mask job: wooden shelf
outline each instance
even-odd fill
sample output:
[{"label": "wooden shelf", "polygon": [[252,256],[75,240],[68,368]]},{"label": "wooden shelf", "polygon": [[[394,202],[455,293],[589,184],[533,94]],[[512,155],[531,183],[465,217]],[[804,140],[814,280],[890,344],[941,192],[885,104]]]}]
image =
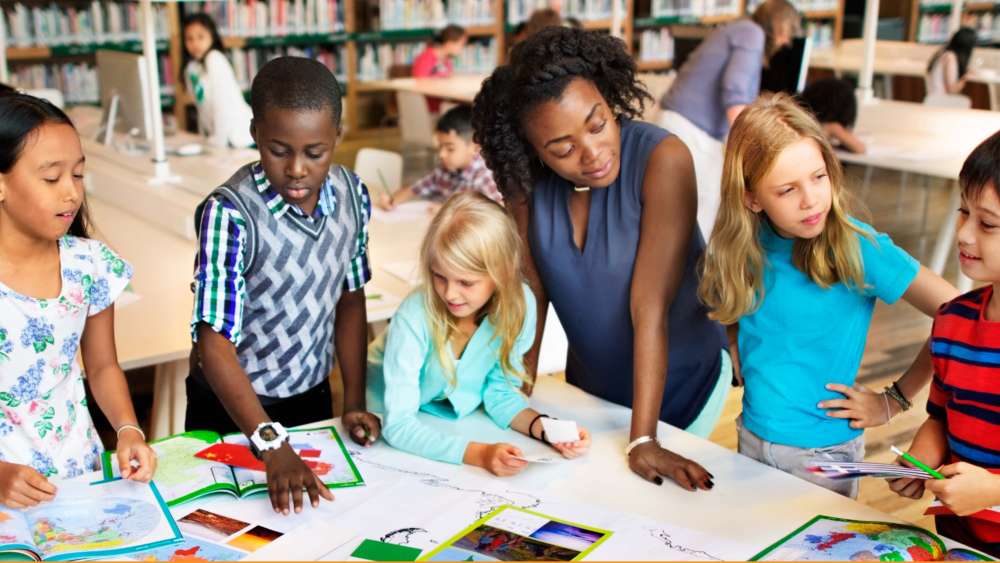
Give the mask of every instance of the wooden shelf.
[{"label": "wooden shelf", "polygon": [[587,20],[581,22],[584,29],[597,30],[610,29],[611,25],[611,20]]},{"label": "wooden shelf", "polygon": [[672,68],[672,61],[635,61],[640,71],[667,70]]},{"label": "wooden shelf", "polygon": [[971,3],[965,6],[963,9],[964,12],[984,11],[990,11],[997,7],[997,4],[988,2],[986,3]]},{"label": "wooden shelf", "polygon": [[806,19],[836,19],[839,15],[839,10],[825,10],[821,11],[810,11],[804,12],[803,17]]},{"label": "wooden shelf", "polygon": [[719,15],[707,16],[701,18],[700,23],[708,25],[712,24],[725,23],[733,21],[741,17],[739,14],[723,14]]},{"label": "wooden shelf", "polygon": [[49,58],[51,55],[51,51],[49,47],[8,47],[6,50],[6,58],[11,61]]}]

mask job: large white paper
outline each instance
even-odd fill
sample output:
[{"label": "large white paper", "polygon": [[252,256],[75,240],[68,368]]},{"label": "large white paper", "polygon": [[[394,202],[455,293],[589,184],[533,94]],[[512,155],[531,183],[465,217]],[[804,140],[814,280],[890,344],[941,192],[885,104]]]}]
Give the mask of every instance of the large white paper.
[{"label": "large white paper", "polygon": [[372,205],[372,219],[385,223],[392,223],[422,220],[427,220],[433,215],[431,207],[434,203],[424,200],[415,200],[402,203],[396,206],[393,210],[389,211],[384,210]]},{"label": "large white paper", "polygon": [[312,520],[297,527],[276,540],[245,557],[242,561],[315,561],[324,555],[340,547],[356,537],[358,533],[349,529],[338,527],[322,521]]},{"label": "large white paper", "polygon": [[548,442],[553,444],[557,443],[572,442],[579,441],[580,437],[579,430],[575,421],[557,420],[543,417],[541,420],[545,433],[545,437]]},{"label": "large white paper", "polygon": [[420,280],[419,268],[417,260],[409,261],[396,262],[382,265],[381,268],[392,275],[412,286],[418,284]]}]

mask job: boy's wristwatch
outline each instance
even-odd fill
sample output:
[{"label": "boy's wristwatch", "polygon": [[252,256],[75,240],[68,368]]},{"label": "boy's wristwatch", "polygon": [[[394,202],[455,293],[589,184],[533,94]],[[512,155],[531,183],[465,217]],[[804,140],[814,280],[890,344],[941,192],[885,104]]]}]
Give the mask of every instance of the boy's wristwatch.
[{"label": "boy's wristwatch", "polygon": [[260,424],[255,431],[250,437],[250,449],[252,453],[258,460],[262,460],[262,452],[279,449],[282,444],[289,440],[289,434],[280,423],[272,422],[266,422]]}]

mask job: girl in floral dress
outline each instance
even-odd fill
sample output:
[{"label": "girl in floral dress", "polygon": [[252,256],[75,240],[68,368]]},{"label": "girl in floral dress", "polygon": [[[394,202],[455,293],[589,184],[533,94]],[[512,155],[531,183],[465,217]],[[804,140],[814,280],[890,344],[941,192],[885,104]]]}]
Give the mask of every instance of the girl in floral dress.
[{"label": "girl in floral dress", "polygon": [[79,138],[68,116],[49,103],[24,94],[0,92],[0,503],[17,509],[54,498],[56,487],[47,478],[70,478],[93,470],[103,448],[89,415],[78,352],[82,357],[94,398],[118,433],[118,457],[126,478],[149,482],[155,471],[156,459],[137,424],[125,377],[117,361],[113,331],[114,315],[113,301],[128,285],[133,268],[99,242],[87,239],[88,221],[82,181],[84,159]]}]

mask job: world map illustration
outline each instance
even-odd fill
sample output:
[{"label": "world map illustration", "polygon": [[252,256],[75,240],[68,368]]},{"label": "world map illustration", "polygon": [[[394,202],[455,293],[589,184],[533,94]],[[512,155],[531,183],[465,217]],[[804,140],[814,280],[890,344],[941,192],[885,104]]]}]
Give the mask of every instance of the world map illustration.
[{"label": "world map illustration", "polygon": [[158,508],[145,501],[120,497],[107,497],[96,500],[91,500],[78,503],[67,503],[26,511],[25,516],[37,548],[43,557],[67,551],[83,551],[111,549],[127,546],[141,540],[155,530],[162,517]]}]

